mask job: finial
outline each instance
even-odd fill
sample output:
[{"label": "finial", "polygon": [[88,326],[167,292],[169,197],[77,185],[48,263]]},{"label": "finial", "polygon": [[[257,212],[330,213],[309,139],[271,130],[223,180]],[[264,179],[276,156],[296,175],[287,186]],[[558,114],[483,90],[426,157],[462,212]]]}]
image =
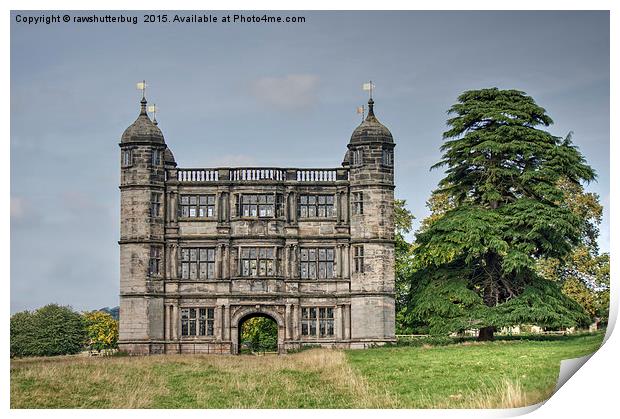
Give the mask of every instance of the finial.
[{"label": "finial", "polygon": [[374,116],[374,101],[371,97],[368,102],[368,111],[367,118],[372,116],[373,118]]},{"label": "finial", "polygon": [[369,83],[363,83],[363,90],[365,91],[369,91],[368,111],[366,119],[367,121],[370,117],[374,118],[374,113],[373,108],[374,102],[372,97],[372,93],[375,86],[372,82],[372,81],[367,82]]},{"label": "finial", "polygon": [[147,115],[147,102],[145,98],[143,97],[140,102],[141,104],[140,116],[141,115]]}]

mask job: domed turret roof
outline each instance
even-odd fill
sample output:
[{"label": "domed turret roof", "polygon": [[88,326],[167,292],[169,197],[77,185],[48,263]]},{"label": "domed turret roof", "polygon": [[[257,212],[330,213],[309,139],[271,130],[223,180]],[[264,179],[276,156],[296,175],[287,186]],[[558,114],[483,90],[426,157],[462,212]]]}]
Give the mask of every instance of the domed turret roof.
[{"label": "domed turret roof", "polygon": [[392,135],[388,128],[381,124],[375,116],[374,113],[374,102],[372,98],[368,101],[368,114],[366,118],[354,131],[351,137],[349,144],[368,142],[394,143]]},{"label": "domed turret roof", "polygon": [[146,108],[147,100],[143,97],[141,101],[141,111],[137,119],[123,132],[121,139],[121,143],[130,142],[164,143],[164,137],[160,129],[152,122],[147,113]]},{"label": "domed turret roof", "polygon": [[342,166],[345,167],[350,165],[350,150],[347,149],[347,150],[345,154],[342,162]]},{"label": "domed turret roof", "polygon": [[167,147],[166,148],[164,151],[164,163],[167,165],[171,165],[175,166],[177,165],[173,154],[171,150]]}]

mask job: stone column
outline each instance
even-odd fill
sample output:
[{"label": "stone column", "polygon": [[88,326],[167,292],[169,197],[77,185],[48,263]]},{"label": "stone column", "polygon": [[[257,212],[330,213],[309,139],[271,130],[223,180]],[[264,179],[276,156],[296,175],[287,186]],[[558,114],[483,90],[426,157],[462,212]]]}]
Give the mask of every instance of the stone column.
[{"label": "stone column", "polygon": [[299,273],[298,252],[298,245],[293,245],[292,248],[292,261],[291,274],[291,278],[299,278]]},{"label": "stone column", "polygon": [[224,307],[224,330],[223,339],[226,340],[230,340],[230,330],[231,326],[230,321],[230,307],[227,303]]},{"label": "stone column", "polygon": [[343,245],[339,244],[338,244],[336,248],[336,277],[338,278],[342,278],[343,276],[343,268],[342,270],[343,260],[342,253]]},{"label": "stone column", "polygon": [[343,271],[344,278],[349,278],[351,277],[350,272],[351,272],[350,251],[350,245],[348,244],[343,246],[343,251],[344,261],[343,265],[344,273]]},{"label": "stone column", "polygon": [[164,304],[164,340],[169,340],[170,338],[170,307],[168,304]]},{"label": "stone column", "polygon": [[342,305],[338,305],[335,307],[334,320],[334,337],[338,339],[344,339],[344,333],[343,314]]},{"label": "stone column", "polygon": [[222,192],[221,194],[220,192],[219,207],[218,220],[222,222],[228,222],[229,220],[229,198],[228,200],[229,194],[226,192]]},{"label": "stone column", "polygon": [[172,193],[169,189],[164,195],[164,199],[165,199],[164,203],[165,209],[165,221],[167,222],[171,222],[172,220]]},{"label": "stone column", "polygon": [[346,310],[345,321],[345,339],[351,339],[351,305],[347,305],[348,306],[345,306]]},{"label": "stone column", "polygon": [[293,320],[294,322],[293,327],[293,333],[295,341],[300,339],[300,317],[301,319],[300,313],[301,309],[299,304],[293,306]]},{"label": "stone column", "polygon": [[170,304],[168,308],[169,318],[170,318],[169,325],[169,339],[172,340],[174,339],[174,326],[175,322],[174,311],[174,305]]},{"label": "stone column", "polygon": [[297,199],[296,192],[291,192],[290,197],[291,195],[291,197],[290,205],[291,223],[297,223]]},{"label": "stone column", "polygon": [[223,264],[223,245],[219,244],[216,247],[216,253],[215,257],[216,261],[215,266],[215,277],[216,279],[220,279],[222,278]]},{"label": "stone column", "polygon": [[172,277],[172,244],[167,244],[164,249],[165,253],[165,275],[166,279],[168,279]]},{"label": "stone column", "polygon": [[179,277],[178,264],[179,255],[178,254],[178,244],[174,243],[173,242],[170,246],[170,259],[169,257],[170,273],[169,278],[173,278],[175,279]]},{"label": "stone column", "polygon": [[289,265],[289,261],[290,245],[285,245],[282,249],[283,254],[282,263],[283,263],[282,272],[285,279],[287,279],[290,277],[289,270],[290,269]]},{"label": "stone column", "polygon": [[178,196],[176,192],[171,192],[171,196],[170,203],[171,206],[170,211],[170,218],[171,222],[177,222],[178,220],[178,213],[177,209],[178,207],[177,202]]},{"label": "stone column", "polygon": [[230,249],[229,245],[224,244],[223,271],[223,278],[226,279],[230,278]]},{"label": "stone column", "polygon": [[337,224],[341,224],[342,220],[341,198],[341,193],[337,191],[336,196],[335,207],[336,205],[336,222]]},{"label": "stone column", "polygon": [[220,340],[224,340],[224,333],[225,329],[224,320],[224,306],[222,305],[216,307],[216,317],[218,325],[219,331]]},{"label": "stone column", "polygon": [[286,340],[290,340],[292,336],[292,331],[291,304],[286,304],[285,311],[285,334],[284,339]]},{"label": "stone column", "polygon": [[172,306],[172,339],[174,340],[178,340],[179,336],[178,326],[180,321],[179,316],[178,303]]},{"label": "stone column", "polygon": [[234,276],[240,276],[241,272],[240,273],[241,255],[241,246],[237,246],[237,254],[236,259],[234,264],[231,257],[231,277]]},{"label": "stone column", "polygon": [[273,257],[272,261],[273,267],[273,271],[275,274],[275,276],[280,276],[280,275],[282,271],[282,267],[278,258],[278,250],[279,250],[278,246],[274,246],[273,249]]},{"label": "stone column", "polygon": [[341,192],[341,207],[343,219],[344,224],[345,223],[349,223],[349,203],[348,194],[344,192]]}]

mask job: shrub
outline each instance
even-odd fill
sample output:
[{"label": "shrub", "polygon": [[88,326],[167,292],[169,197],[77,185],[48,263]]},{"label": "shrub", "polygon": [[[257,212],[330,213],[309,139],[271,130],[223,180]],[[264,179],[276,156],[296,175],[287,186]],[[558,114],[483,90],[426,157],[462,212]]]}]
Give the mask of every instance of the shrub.
[{"label": "shrub", "polygon": [[84,312],[84,317],[86,325],[86,331],[90,348],[99,351],[105,349],[113,349],[117,347],[118,335],[118,322],[108,313],[102,311]]},{"label": "shrub", "polygon": [[86,339],[85,321],[81,315],[67,306],[60,306],[56,304],[49,304],[31,313],[27,312],[17,313],[11,317],[11,356],[47,356],[79,353],[83,349]]},{"label": "shrub", "polygon": [[15,313],[10,319],[10,357],[21,356],[28,356],[33,350],[33,345],[36,340],[34,332],[33,322],[32,318],[33,314],[27,311]]}]

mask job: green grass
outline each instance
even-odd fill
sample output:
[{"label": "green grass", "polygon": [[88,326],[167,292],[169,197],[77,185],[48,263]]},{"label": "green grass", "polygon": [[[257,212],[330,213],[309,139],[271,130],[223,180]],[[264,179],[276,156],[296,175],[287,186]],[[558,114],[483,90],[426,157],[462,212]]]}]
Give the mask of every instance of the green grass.
[{"label": "green grass", "polygon": [[352,351],[313,349],[284,356],[170,355],[166,356],[93,358],[75,357],[32,358],[11,360],[11,408],[329,408],[370,408],[489,407],[512,407],[536,403],[548,397],[555,386],[559,370],[560,360],[582,356],[593,352],[601,345],[603,334],[578,336],[540,341],[501,341],[489,343],[466,343],[444,346],[391,347]]},{"label": "green grass", "polygon": [[491,394],[498,389],[504,388],[506,383],[519,386],[528,405],[549,398],[556,384],[561,360],[589,355],[601,346],[603,335],[599,334],[571,337],[567,336],[542,340],[512,340],[482,343],[472,342],[447,346],[412,348],[408,347],[380,348],[364,351],[348,351],[347,355],[354,369],[366,377],[371,386],[393,395],[401,407],[421,408],[430,406],[441,407],[465,407],[478,406],[481,394]]}]

